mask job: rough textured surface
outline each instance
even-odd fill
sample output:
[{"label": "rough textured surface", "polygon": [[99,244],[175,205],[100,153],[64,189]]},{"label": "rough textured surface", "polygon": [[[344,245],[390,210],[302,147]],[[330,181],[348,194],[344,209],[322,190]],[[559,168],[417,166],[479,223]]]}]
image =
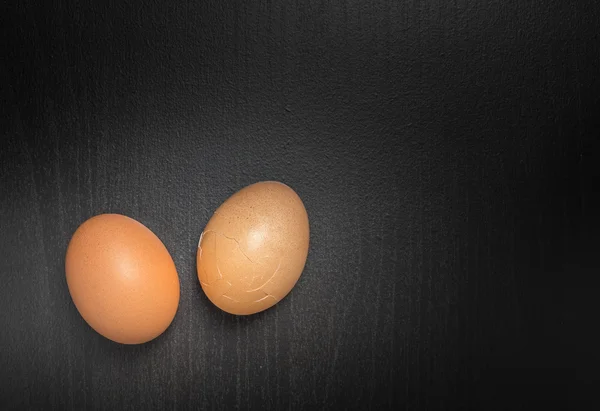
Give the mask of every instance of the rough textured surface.
[{"label": "rough textured surface", "polygon": [[198,247],[197,260],[198,278],[207,297],[217,306],[227,312],[239,315],[254,314],[269,308],[285,297],[297,282],[305,266],[309,247],[309,219],[302,201],[292,188],[280,182],[267,181],[255,183],[236,192],[217,209],[202,232]]},{"label": "rough textured surface", "polygon": [[73,301],[79,312],[89,325],[102,335],[116,342],[127,344],[138,344],[148,342],[163,333],[172,322],[178,307],[180,296],[180,282],[174,263],[168,251],[159,238],[141,223],[123,215],[113,214],[102,214],[88,219],[75,231],[67,249],[65,260],[66,282]]},{"label": "rough textured surface", "polygon": [[[591,280],[598,275],[598,149],[600,99],[600,1],[439,0],[158,1],[3,2],[0,14],[0,148],[0,408],[7,409],[218,409],[390,409],[395,403],[408,410],[470,409],[529,410],[541,403],[562,408],[598,409],[598,395],[588,396],[588,386],[598,387],[597,291]],[[311,243],[305,271],[291,294],[271,309],[255,316],[236,318],[214,307],[201,291],[194,260],[201,231],[215,209],[236,189],[260,180],[284,180],[300,194],[311,217]],[[64,280],[64,254],[71,234],[83,220],[100,212],[120,212],[145,223],[169,248],[181,278],[180,310],[165,334],[144,346],[122,347],[90,331],[75,309]],[[584,407],[572,404],[587,398],[596,402]]]}]

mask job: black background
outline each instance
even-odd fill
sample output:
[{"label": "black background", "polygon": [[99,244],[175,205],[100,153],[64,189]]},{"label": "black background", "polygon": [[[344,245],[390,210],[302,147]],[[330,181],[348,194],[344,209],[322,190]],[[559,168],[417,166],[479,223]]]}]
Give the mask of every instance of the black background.
[{"label": "black background", "polygon": [[[587,390],[598,382],[598,294],[591,281],[598,272],[598,168],[593,147],[600,135],[600,4],[595,1],[390,0],[214,1],[197,2],[139,1],[113,2],[13,2],[2,6],[0,202],[0,408],[79,409],[343,409],[520,409],[538,403],[568,408],[592,398]],[[241,187],[260,180],[280,180],[292,186],[305,202],[311,224],[311,244],[306,269],[292,293],[273,309],[251,317],[233,317],[214,308],[201,291],[194,268],[198,236],[215,208]],[[143,222],[161,238],[173,256],[182,283],[179,313],[166,334],[142,346],[120,346],[94,333],[80,317],[68,294],[64,274],[64,254],[72,232],[87,218],[105,212],[120,212]]]}]

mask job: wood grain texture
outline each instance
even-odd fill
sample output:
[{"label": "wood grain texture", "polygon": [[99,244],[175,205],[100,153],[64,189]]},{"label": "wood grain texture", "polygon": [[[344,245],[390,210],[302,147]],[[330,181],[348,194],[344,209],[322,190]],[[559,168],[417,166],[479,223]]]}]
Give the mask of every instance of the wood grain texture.
[{"label": "wood grain texture", "polygon": [[[588,387],[597,383],[596,290],[589,279],[597,272],[598,174],[596,145],[600,131],[599,2],[495,1],[214,1],[63,2],[58,5],[26,1],[0,5],[3,31],[0,76],[1,137],[0,168],[0,409],[259,409],[263,410],[302,409],[528,409],[538,403],[567,407],[589,399]],[[274,308],[245,319],[218,311],[203,294],[196,276],[195,257],[198,239],[213,210],[239,188],[259,180],[280,180],[292,186],[304,201],[311,223],[311,244],[305,272],[291,294]],[[90,216],[108,212],[122,213],[142,222],[161,238],[174,259],[181,281],[181,305],[167,333],[151,343],[133,347],[116,345],[93,332],[79,316],[69,296],[64,273],[65,250],[73,231]]]}]

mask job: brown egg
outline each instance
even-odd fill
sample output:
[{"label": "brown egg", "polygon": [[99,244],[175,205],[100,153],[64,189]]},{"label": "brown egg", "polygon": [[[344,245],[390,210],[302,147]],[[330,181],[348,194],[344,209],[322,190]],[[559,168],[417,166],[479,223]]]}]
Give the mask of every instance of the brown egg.
[{"label": "brown egg", "polygon": [[164,332],[173,320],[178,306],[180,294],[180,284],[174,263],[167,249],[158,237],[149,229],[134,219],[119,214],[103,214],[89,219],[76,230],[69,244],[66,256],[66,278],[70,294],[80,314],[91,327],[105,337],[116,342],[127,344],[138,344],[152,340]]},{"label": "brown egg", "polygon": [[200,238],[197,255],[197,271],[202,288],[210,300],[221,309],[232,314],[245,315],[260,312],[272,306],[285,297],[295,285],[304,268],[308,252],[309,240],[309,226],[307,213],[299,196],[287,185],[277,182],[260,182],[244,188],[233,195],[220,206],[209,221]]}]

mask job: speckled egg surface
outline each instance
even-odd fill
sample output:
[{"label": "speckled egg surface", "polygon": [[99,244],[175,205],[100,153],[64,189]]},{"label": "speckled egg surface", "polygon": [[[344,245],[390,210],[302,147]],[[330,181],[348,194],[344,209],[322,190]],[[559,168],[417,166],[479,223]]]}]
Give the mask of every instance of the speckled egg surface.
[{"label": "speckled egg surface", "polygon": [[286,296],[298,281],[306,262],[309,244],[309,225],[307,213],[302,201],[295,191],[283,183],[268,181],[247,186],[234,194],[219,207],[206,225],[199,242],[197,256],[197,274],[203,290],[212,302],[224,311],[238,315],[246,315],[260,312],[274,305]]},{"label": "speckled egg surface", "polygon": [[83,223],[75,232],[68,246],[65,263],[67,284],[75,306],[83,318],[92,328],[105,337],[116,342],[127,344],[143,343],[155,338],[165,331],[174,318],[179,303],[180,285],[176,269],[170,254],[159,238],[149,229],[138,221],[119,214],[103,214],[91,218]]}]

